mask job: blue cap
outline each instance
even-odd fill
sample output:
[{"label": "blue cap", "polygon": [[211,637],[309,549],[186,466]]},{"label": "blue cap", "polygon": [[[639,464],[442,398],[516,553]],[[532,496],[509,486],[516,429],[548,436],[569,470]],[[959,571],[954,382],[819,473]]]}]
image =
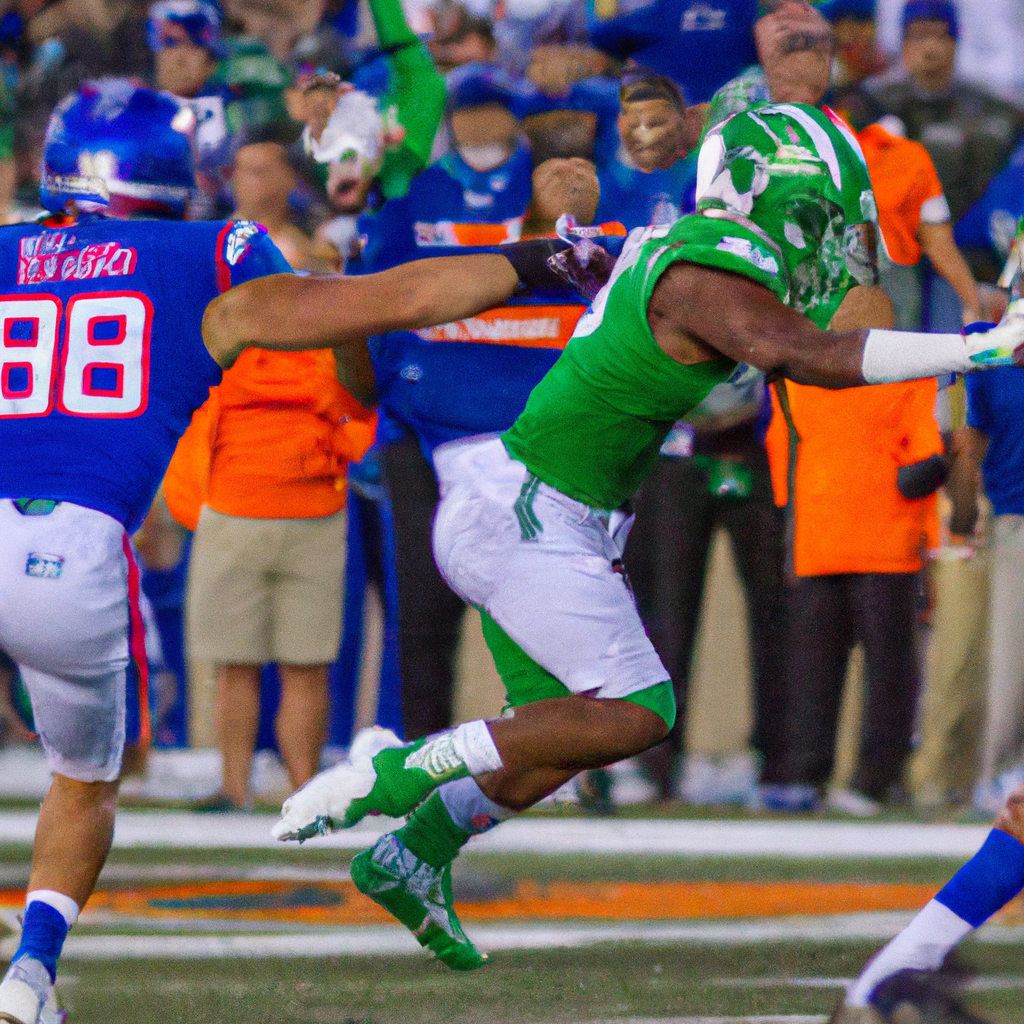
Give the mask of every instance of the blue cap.
[{"label": "blue cap", "polygon": [[516,118],[521,118],[533,112],[538,100],[539,91],[533,83],[526,79],[514,77],[497,64],[473,63],[457,67],[446,76],[449,111],[488,104],[497,104],[507,108]]},{"label": "blue cap", "polygon": [[948,27],[950,36],[956,41],[959,36],[959,21],[956,6],[949,0],[908,0],[904,8],[902,18],[902,29],[905,36],[910,24],[918,20],[938,20],[945,21]]},{"label": "blue cap", "polygon": [[147,25],[147,39],[150,49],[154,52],[174,45],[180,40],[182,30],[193,44],[204,47],[219,54],[219,41],[222,19],[218,7],[206,0],[161,0],[150,7]]},{"label": "blue cap", "polygon": [[41,171],[40,197],[43,207],[60,213],[69,201],[103,207],[116,216],[147,214],[181,219],[195,187],[192,139],[195,117],[190,108],[180,104],[167,94],[140,87],[130,80],[109,78],[84,83],[77,93],[69,95],[56,107],[46,130]]},{"label": "blue cap", "polygon": [[877,12],[877,0],[826,0],[816,6],[818,10],[830,23],[846,18],[850,18],[863,21],[875,20]]}]

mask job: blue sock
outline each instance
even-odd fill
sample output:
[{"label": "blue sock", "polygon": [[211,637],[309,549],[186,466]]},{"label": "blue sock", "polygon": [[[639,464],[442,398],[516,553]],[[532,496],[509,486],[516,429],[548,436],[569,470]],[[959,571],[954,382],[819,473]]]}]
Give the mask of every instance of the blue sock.
[{"label": "blue sock", "polygon": [[64,917],[58,910],[46,903],[34,899],[25,910],[20,944],[12,961],[27,955],[39,960],[46,967],[52,982],[56,977],[57,962],[69,929]]},{"label": "blue sock", "polygon": [[979,927],[994,914],[1024,889],[1024,844],[1005,832],[994,828],[978,852],[950,881],[936,896],[936,900],[973,927]]}]

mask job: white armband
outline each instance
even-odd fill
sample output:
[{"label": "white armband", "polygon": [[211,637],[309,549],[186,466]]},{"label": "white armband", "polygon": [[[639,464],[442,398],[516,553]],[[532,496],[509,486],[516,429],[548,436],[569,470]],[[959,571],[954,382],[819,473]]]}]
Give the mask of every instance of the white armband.
[{"label": "white armband", "polygon": [[938,376],[955,372],[968,372],[979,367],[969,358],[974,351],[962,334],[935,334],[872,329],[865,340],[862,363],[862,375],[868,384],[890,383]]}]

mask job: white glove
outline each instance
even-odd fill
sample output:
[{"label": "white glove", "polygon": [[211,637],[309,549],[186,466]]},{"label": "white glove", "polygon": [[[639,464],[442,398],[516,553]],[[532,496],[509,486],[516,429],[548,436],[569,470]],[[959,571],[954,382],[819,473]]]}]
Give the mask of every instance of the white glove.
[{"label": "white glove", "polygon": [[286,800],[282,807],[282,819],[272,830],[272,836],[281,841],[306,839],[329,834],[345,827],[346,814],[352,802],[369,794],[378,778],[371,759],[383,748],[404,746],[403,742],[390,730],[375,727],[362,730],[354,739],[346,760],[312,778]]},{"label": "white glove", "polygon": [[1018,366],[1013,353],[1024,344],[1024,299],[1016,299],[1010,303],[1004,316],[998,325],[986,331],[966,335],[970,361],[980,367]]}]

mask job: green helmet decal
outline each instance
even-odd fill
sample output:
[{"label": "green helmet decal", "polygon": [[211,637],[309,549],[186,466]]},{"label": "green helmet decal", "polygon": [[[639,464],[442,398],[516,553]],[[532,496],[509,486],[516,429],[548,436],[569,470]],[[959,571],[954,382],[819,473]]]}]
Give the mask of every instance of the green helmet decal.
[{"label": "green helmet decal", "polygon": [[[775,289],[787,304],[825,325],[849,289],[856,284],[877,284],[877,212],[868,174],[859,146],[849,129],[830,112],[798,104],[766,104],[738,114],[712,129],[703,143],[698,162],[697,213],[718,224],[707,229],[722,235],[717,250],[745,258],[762,274],[769,269],[778,274],[782,286]],[[729,237],[728,223],[744,230]]]}]

